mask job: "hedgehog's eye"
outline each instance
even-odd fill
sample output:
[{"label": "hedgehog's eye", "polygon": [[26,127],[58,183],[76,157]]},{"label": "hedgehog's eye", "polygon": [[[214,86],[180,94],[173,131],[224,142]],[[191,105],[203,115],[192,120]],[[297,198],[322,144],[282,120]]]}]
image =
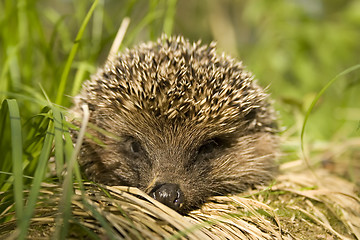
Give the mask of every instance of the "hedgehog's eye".
[{"label": "hedgehog's eye", "polygon": [[198,150],[198,155],[207,155],[213,153],[215,149],[219,146],[219,144],[217,140],[218,139],[213,139],[209,140],[202,145]]},{"label": "hedgehog's eye", "polygon": [[127,152],[131,154],[140,154],[143,150],[143,148],[141,144],[136,138],[132,137],[128,137],[124,143],[124,150]]},{"label": "hedgehog's eye", "polygon": [[131,141],[130,145],[130,149],[132,153],[139,153],[142,149],[142,148],[141,144],[137,141]]}]

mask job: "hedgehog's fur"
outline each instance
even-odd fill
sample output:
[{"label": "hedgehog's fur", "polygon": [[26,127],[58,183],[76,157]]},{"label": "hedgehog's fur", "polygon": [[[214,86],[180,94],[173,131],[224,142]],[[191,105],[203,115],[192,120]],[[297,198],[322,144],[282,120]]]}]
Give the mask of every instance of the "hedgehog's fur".
[{"label": "hedgehog's fur", "polygon": [[267,94],[254,82],[252,74],[245,70],[241,63],[225,55],[216,53],[215,44],[203,45],[199,42],[193,44],[182,37],[168,38],[164,36],[156,42],[141,45],[128,50],[109,61],[89,81],[85,82],[72,110],[77,115],[81,114],[80,106],[85,103],[89,106],[91,123],[112,134],[106,134],[90,129],[90,133],[102,141],[103,145],[96,144],[94,140],[86,139],[83,145],[80,158],[80,163],[85,174],[94,181],[111,185],[127,185],[137,187],[149,193],[155,183],[174,183],[179,185],[184,194],[185,201],[179,212],[184,212],[199,206],[211,195],[241,192],[252,186],[265,183],[273,177],[276,171],[274,161],[277,151],[276,125],[273,111],[267,100]]}]

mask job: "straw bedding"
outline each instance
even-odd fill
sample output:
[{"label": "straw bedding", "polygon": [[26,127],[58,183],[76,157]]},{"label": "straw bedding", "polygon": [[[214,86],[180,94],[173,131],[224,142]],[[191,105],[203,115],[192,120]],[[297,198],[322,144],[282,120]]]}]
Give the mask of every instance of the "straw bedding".
[{"label": "straw bedding", "polygon": [[[360,239],[360,201],[355,185],[340,178],[329,174],[323,170],[314,173],[306,171],[288,173],[280,175],[270,188],[260,187],[240,195],[212,197],[202,208],[191,212],[187,216],[183,216],[153,199],[135,188],[123,187],[110,187],[87,183],[83,186],[85,190],[83,194],[76,184],[71,202],[71,209],[72,215],[69,226],[68,238],[135,239],[284,239]],[[61,188],[57,185],[44,184],[37,204],[37,208],[29,230],[29,239],[47,239],[54,235],[59,228],[59,202],[63,193]],[[16,224],[15,219],[4,223],[0,227],[0,239],[14,237]],[[1,213],[2,216],[8,215],[14,217],[9,209]]]}]

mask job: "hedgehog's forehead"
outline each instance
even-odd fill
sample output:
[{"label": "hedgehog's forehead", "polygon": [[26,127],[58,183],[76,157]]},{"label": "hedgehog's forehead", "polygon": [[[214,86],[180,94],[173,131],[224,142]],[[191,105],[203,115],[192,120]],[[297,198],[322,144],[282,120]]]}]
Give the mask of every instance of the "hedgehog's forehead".
[{"label": "hedgehog's forehead", "polygon": [[217,69],[201,67],[194,68],[188,65],[174,66],[170,67],[165,65],[154,68],[148,66],[146,61],[141,64],[121,66],[124,64],[120,61],[119,65],[114,67],[110,72],[105,72],[101,77],[105,82],[106,95],[113,104],[117,105],[117,108],[130,113],[137,112],[147,112],[156,117],[162,117],[168,119],[186,119],[186,121],[195,121],[202,122],[217,118],[218,122],[228,119],[233,119],[252,104],[252,99],[248,98],[257,94],[249,94],[250,88],[251,75],[245,72],[227,72],[223,69]]},{"label": "hedgehog's forehead", "polygon": [[257,105],[256,101],[262,100],[265,96],[252,82],[252,75],[244,69],[241,63],[225,56],[216,54],[214,45],[206,46],[199,43],[192,44],[182,39],[174,39],[165,43],[141,45],[125,52],[116,59],[108,63],[95,77],[90,85],[90,91],[100,95],[97,99],[103,99],[118,109],[130,114],[137,112],[147,112],[153,116],[176,121],[215,122],[219,124],[239,119],[239,115],[244,115]]}]

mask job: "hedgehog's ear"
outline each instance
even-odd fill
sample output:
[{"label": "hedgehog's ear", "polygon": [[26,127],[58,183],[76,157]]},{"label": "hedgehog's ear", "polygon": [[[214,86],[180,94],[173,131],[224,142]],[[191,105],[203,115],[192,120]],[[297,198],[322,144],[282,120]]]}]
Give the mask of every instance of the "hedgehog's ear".
[{"label": "hedgehog's ear", "polygon": [[244,117],[246,121],[247,120],[249,122],[250,122],[256,119],[257,113],[257,109],[255,108],[253,108],[247,113],[246,114]]},{"label": "hedgehog's ear", "polygon": [[93,104],[89,103],[87,103],[89,111],[90,110],[91,111],[95,111],[95,106]]}]

